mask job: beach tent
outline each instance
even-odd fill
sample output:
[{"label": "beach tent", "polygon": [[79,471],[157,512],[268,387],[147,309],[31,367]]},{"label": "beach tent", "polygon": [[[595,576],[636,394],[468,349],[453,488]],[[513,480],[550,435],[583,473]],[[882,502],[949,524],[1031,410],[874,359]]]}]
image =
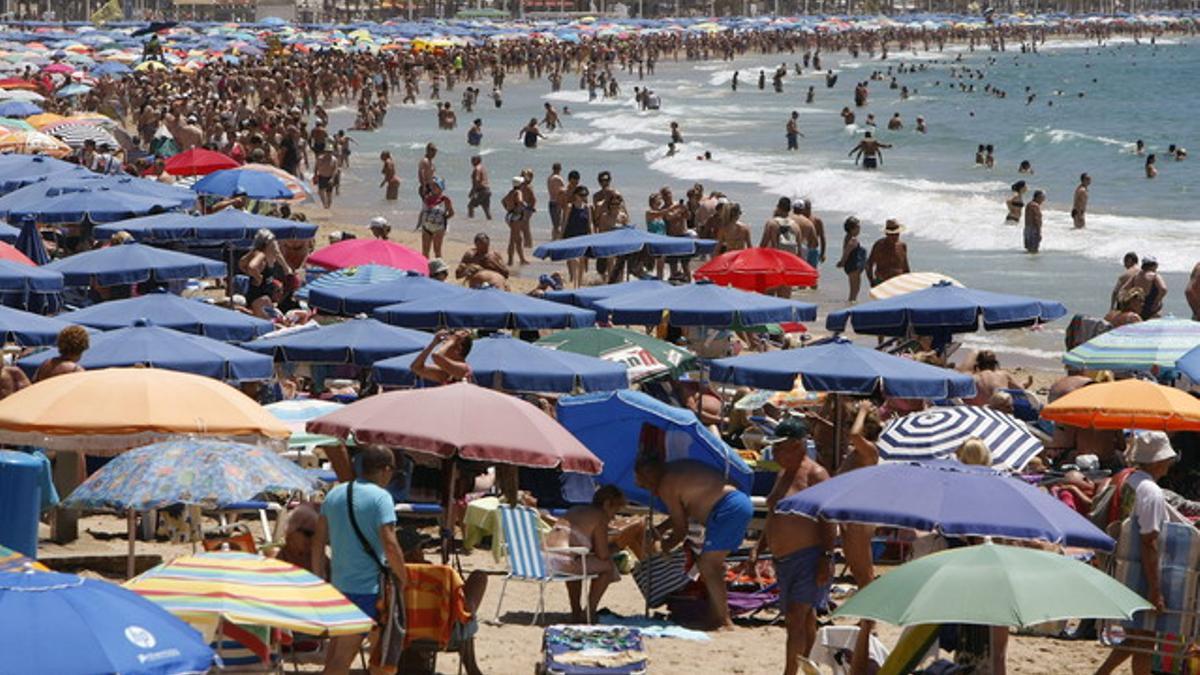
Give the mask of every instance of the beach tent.
[{"label": "beach tent", "polygon": [[603,258],[630,254],[645,250],[655,256],[687,256],[712,252],[717,244],[714,240],[667,236],[650,233],[633,227],[624,227],[600,233],[547,242],[535,248],[533,253],[535,257],[557,261],[584,258]]},{"label": "beach tent", "polygon": [[63,274],[67,286],[89,286],[94,282],[102,287],[151,281],[159,282],[192,278],[221,277],[226,274],[226,264],[203,257],[161,249],[138,243],[128,243],[81,253],[49,263],[44,267]]},{"label": "beach tent", "polygon": [[421,350],[431,342],[433,336],[429,333],[388,325],[369,317],[344,321],[313,329],[292,331],[285,334],[263,337],[240,345],[246,349],[271,355],[277,360],[287,362],[307,362],[341,364],[351,364],[361,367],[369,367],[381,360]]},{"label": "beach tent", "polygon": [[672,287],[669,283],[655,279],[641,279],[613,284],[606,284],[586,287],[545,292],[543,299],[577,306],[589,309],[595,309],[593,303],[598,300],[644,291],[663,290]]},{"label": "beach tent", "polygon": [[153,325],[223,341],[249,340],[273,331],[275,326],[266,320],[197,300],[189,299],[168,293],[152,293],[138,297],[107,301],[60,315],[61,320],[102,330],[111,330],[135,325],[140,321],[146,321]]},{"label": "beach tent", "polygon": [[428,329],[443,328],[519,329],[525,330],[586,327],[594,324],[596,317],[595,312],[496,289],[478,289],[459,294],[383,306],[373,311],[375,317],[389,324]]}]

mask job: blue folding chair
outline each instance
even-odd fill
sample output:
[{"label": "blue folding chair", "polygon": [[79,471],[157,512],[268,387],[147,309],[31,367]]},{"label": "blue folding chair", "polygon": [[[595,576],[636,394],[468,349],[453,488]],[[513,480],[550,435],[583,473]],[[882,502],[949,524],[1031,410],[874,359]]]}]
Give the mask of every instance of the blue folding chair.
[{"label": "blue folding chair", "polygon": [[[543,549],[538,524],[540,517],[536,510],[528,507],[514,507],[501,505],[499,509],[501,528],[507,553],[509,571],[504,580],[497,606],[496,620],[498,624],[507,583],[511,580],[539,583],[539,601],[531,623],[536,624],[545,611],[544,595],[546,585],[552,582],[580,581],[583,585],[580,599],[585,605],[587,621],[591,623],[590,608],[588,601],[590,581],[597,575],[586,572],[587,556],[591,551],[586,547],[568,547]],[[581,560],[581,574],[564,574],[550,570],[545,556],[546,552],[579,556]]]}]

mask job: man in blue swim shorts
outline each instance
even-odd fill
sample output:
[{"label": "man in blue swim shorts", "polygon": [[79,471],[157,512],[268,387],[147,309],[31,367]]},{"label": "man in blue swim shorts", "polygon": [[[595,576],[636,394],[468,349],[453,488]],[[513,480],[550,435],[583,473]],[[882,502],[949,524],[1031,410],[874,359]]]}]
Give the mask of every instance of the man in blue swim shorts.
[{"label": "man in blue swim shorts", "polygon": [[689,521],[705,523],[705,542],[698,564],[708,597],[715,627],[722,630],[732,628],[725,583],[725,561],[728,553],[741,548],[753,511],[749,497],[727,483],[721,472],[705,464],[690,460],[664,462],[657,458],[640,457],[635,469],[638,485],[648,490],[666,505],[670,519],[658,527],[657,535],[661,538],[663,551],[669,551],[683,542],[688,532]]}]

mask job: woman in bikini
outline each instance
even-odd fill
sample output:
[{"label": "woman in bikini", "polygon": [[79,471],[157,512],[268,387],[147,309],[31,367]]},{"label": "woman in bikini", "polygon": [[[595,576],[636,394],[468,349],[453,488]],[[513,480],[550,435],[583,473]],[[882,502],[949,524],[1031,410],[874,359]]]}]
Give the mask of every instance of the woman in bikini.
[{"label": "woman in bikini", "polygon": [[1007,210],[1005,221],[1005,225],[1015,225],[1020,224],[1025,204],[1023,200],[1023,196],[1027,190],[1027,185],[1025,180],[1019,180],[1012,185],[1012,195],[1007,199],[1005,203]]}]

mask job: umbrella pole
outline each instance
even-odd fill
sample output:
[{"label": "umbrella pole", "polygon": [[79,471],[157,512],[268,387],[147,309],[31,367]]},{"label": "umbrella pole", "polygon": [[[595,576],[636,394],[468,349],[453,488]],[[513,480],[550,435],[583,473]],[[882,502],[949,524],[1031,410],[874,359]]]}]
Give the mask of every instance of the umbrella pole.
[{"label": "umbrella pole", "polygon": [[445,492],[445,501],[441,526],[441,557],[443,566],[449,563],[453,543],[453,529],[452,508],[455,501],[455,488],[457,480],[457,461],[452,458],[447,460],[449,465],[447,473],[448,481]]},{"label": "umbrella pole", "polygon": [[844,423],[843,414],[843,403],[841,394],[833,393],[835,406],[834,419],[835,432],[834,437],[835,448],[832,460],[834,473],[838,470],[840,463],[840,459],[843,453],[843,427]]},{"label": "umbrella pole", "polygon": [[136,512],[132,509],[128,509],[127,514],[127,530],[128,546],[126,572],[126,579],[132,579],[135,572],[136,521],[137,519]]}]

